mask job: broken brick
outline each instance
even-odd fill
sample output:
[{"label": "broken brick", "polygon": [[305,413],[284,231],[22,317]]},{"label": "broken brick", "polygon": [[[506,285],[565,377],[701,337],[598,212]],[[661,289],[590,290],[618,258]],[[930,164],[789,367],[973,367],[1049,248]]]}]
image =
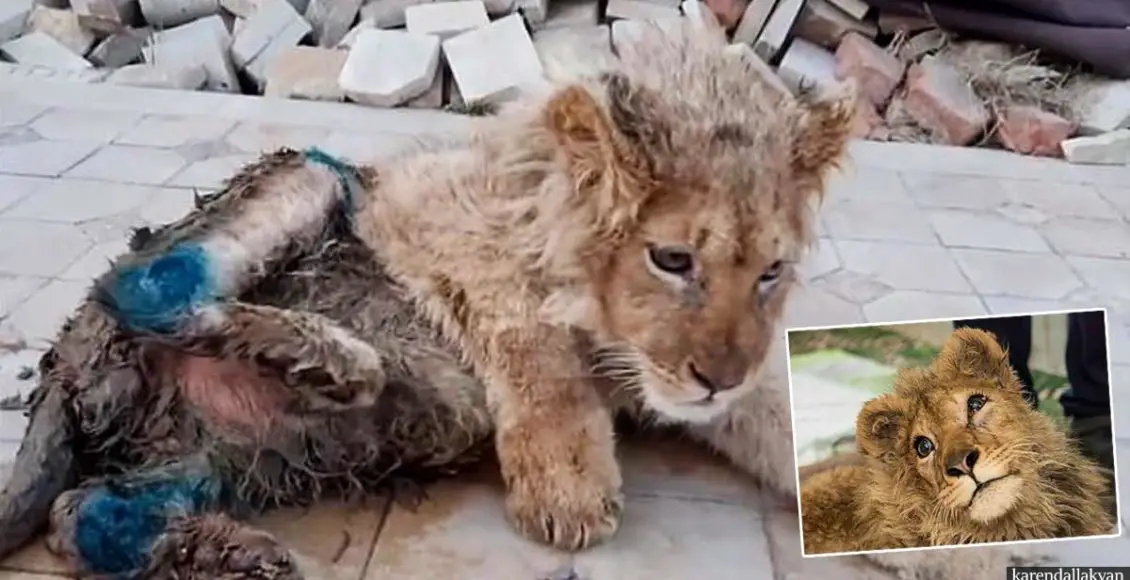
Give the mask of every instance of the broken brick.
[{"label": "broken brick", "polygon": [[1061,155],[1060,143],[1071,136],[1077,129],[1076,124],[1060,116],[1033,106],[1016,106],[1005,109],[999,116],[996,136],[1002,145],[1015,152],[1042,156],[1057,157]]},{"label": "broken brick", "polygon": [[904,102],[907,113],[921,126],[930,131],[942,142],[952,145],[966,145],[973,141],[983,130],[989,119],[986,108],[956,69],[934,57],[926,57],[921,62],[910,67],[906,82],[907,90]]},{"label": "broken brick", "polygon": [[886,103],[900,82],[906,66],[895,57],[878,46],[870,40],[854,32],[846,34],[835,53],[836,64],[835,69],[837,79],[855,78],[858,82],[861,95],[875,106],[880,107]]}]

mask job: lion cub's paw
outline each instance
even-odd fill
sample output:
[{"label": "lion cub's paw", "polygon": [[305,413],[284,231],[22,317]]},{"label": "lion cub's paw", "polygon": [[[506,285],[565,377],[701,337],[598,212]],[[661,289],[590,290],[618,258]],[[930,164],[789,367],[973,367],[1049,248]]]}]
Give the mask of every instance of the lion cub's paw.
[{"label": "lion cub's paw", "polygon": [[604,485],[584,475],[553,479],[537,476],[535,481],[515,482],[506,499],[507,516],[515,527],[526,537],[562,550],[577,551],[595,545],[612,536],[618,529],[623,507],[623,497],[617,486]]}]

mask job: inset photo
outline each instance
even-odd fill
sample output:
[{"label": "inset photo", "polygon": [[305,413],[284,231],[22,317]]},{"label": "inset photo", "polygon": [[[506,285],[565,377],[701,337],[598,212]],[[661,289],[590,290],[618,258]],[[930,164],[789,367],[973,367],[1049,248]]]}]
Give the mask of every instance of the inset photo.
[{"label": "inset photo", "polygon": [[810,556],[1006,542],[1114,536],[1120,534],[1105,309],[1010,316],[789,330],[788,339],[794,442],[797,457],[803,555]]}]

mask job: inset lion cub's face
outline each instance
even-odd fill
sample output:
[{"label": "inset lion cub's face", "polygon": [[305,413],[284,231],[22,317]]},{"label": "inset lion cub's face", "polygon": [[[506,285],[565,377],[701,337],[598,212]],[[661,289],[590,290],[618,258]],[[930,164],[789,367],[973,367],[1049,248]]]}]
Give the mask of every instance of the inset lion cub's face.
[{"label": "inset lion cub's face", "polygon": [[616,375],[641,391],[645,404],[669,418],[687,421],[708,421],[748,391],[772,341],[784,339],[778,324],[785,298],[796,278],[796,265],[812,238],[812,213],[824,189],[825,174],[836,165],[845,149],[854,110],[853,88],[822,98],[795,98],[759,81],[757,68],[742,55],[725,50],[725,41],[692,34],[682,39],[655,37],[619,54],[624,67],[588,85],[565,88],[550,103],[547,119],[568,158],[579,194],[584,196],[599,224],[601,243],[588,264],[599,304],[599,338]]},{"label": "inset lion cub's face", "polygon": [[1031,408],[1022,393],[1021,385],[1007,359],[1007,354],[990,334],[979,329],[956,329],[931,368],[900,371],[894,392],[879,397],[866,404],[857,419],[857,440],[863,453],[881,460],[891,475],[899,500],[931,508],[936,517],[943,520],[988,523],[1005,516],[1029,486],[1036,484],[1034,476],[1039,454],[1038,442],[1051,420]]}]

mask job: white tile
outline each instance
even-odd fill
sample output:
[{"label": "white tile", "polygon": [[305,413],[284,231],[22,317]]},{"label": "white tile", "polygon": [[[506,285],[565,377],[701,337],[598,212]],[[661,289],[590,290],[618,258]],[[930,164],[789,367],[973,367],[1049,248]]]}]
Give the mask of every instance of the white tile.
[{"label": "white tile", "polygon": [[33,175],[53,177],[61,174],[99,149],[99,143],[40,140],[0,146],[0,173],[7,173],[23,175]]},{"label": "white tile", "polygon": [[945,246],[1028,252],[1049,252],[1050,248],[1041,235],[1032,227],[1011,222],[998,215],[987,213],[978,213],[966,210],[940,210],[928,210],[931,222],[942,242]]},{"label": "white tile", "polygon": [[141,117],[140,114],[128,112],[95,112],[72,109],[51,110],[38,118],[28,126],[45,139],[60,141],[84,141],[100,143],[108,143],[138,122]]},{"label": "white tile", "polygon": [[8,315],[20,304],[33,293],[47,283],[48,279],[29,276],[0,275],[0,320]]},{"label": "white tile", "polygon": [[89,283],[109,270],[111,261],[128,252],[128,239],[123,238],[96,244],[58,275],[59,279]]},{"label": "white tile", "polygon": [[1075,218],[1059,218],[1038,227],[1044,236],[1058,253],[1083,256],[1130,259],[1130,225],[1122,221],[1115,221]]},{"label": "white tile", "polygon": [[117,145],[108,145],[66,172],[67,177],[96,179],[116,182],[155,185],[162,184],[188,164],[183,157],[174,151],[144,147]]},{"label": "white tile", "polygon": [[788,300],[783,318],[786,328],[813,327],[860,323],[864,321],[862,310],[857,306],[825,290],[808,286],[800,286],[794,289]]},{"label": "white tile", "polygon": [[56,280],[44,287],[18,307],[7,321],[14,326],[17,332],[26,339],[32,348],[45,348],[55,339],[63,323],[86,297],[90,285],[89,281]]},{"label": "white tile", "polygon": [[1102,219],[1117,219],[1117,213],[1110,203],[1100,196],[1095,186],[1083,184],[1058,183],[1032,180],[1002,180],[1004,192],[1012,203],[1036,208],[1052,216],[1076,217]]},{"label": "white tile", "polygon": [[829,181],[826,199],[833,201],[846,199],[889,203],[913,203],[913,199],[909,195],[900,175],[894,171],[863,166],[855,166],[833,173]]},{"label": "white tile", "polygon": [[[156,188],[154,195],[140,208],[138,215],[141,221],[150,225],[163,225],[180,219],[184,217],[195,208],[194,190],[186,188]],[[200,194],[208,193],[201,190]]]},{"label": "white tile", "polygon": [[921,211],[911,205],[855,200],[846,200],[839,202],[831,202],[825,210],[824,219],[831,236],[837,239],[871,240],[891,242],[902,242],[922,244],[937,244],[938,240],[929,221]]},{"label": "white tile", "polygon": [[258,153],[266,151],[273,151],[283,147],[299,150],[309,147],[323,145],[331,132],[324,128],[295,126],[275,124],[241,123],[226,135],[226,141],[234,147],[241,151],[251,153]]},{"label": "white tile", "polygon": [[150,187],[109,182],[59,178],[13,206],[6,213],[3,217],[74,223],[120,214],[139,207],[154,193]]},{"label": "white tile", "polygon": [[0,215],[24,198],[52,183],[50,179],[37,177],[9,175],[0,175]]},{"label": "white tile", "polygon": [[916,291],[896,291],[862,307],[868,322],[879,323],[886,323],[927,319],[948,318],[953,319],[987,314],[985,307],[976,296],[967,295],[944,294]]},{"label": "white tile", "polygon": [[836,242],[845,269],[863,274],[872,275],[878,280],[896,289],[944,292],[971,292],[971,287],[947,250],[939,247],[888,243],[843,240]]},{"label": "white tile", "polygon": [[179,187],[195,187],[217,189],[221,187],[224,181],[231,177],[244,166],[255,161],[259,155],[247,153],[240,153],[198,161],[191,164],[167,181],[167,185]]},{"label": "white tile", "polygon": [[829,238],[820,238],[801,262],[799,266],[802,277],[807,280],[811,280],[827,274],[841,268],[842,264],[835,243]]},{"label": "white tile", "polygon": [[115,144],[154,147],[177,147],[195,142],[219,139],[229,132],[235,124],[233,120],[205,116],[153,115],[146,117],[115,140]]},{"label": "white tile", "polygon": [[72,225],[24,220],[0,219],[0,272],[11,274],[45,277],[51,277],[56,275],[80,256],[92,245],[90,241],[79,229]]},{"label": "white tile", "polygon": [[1130,260],[1120,259],[1080,257],[1069,257],[1068,260],[1088,286],[1102,293],[1120,297],[1126,299],[1130,299]]},{"label": "white tile", "polygon": [[983,295],[1001,295],[1026,298],[1057,300],[1082,287],[1082,283],[1063,258],[1050,254],[1030,254],[995,251],[954,249],[952,252],[959,266],[979,293]]}]

